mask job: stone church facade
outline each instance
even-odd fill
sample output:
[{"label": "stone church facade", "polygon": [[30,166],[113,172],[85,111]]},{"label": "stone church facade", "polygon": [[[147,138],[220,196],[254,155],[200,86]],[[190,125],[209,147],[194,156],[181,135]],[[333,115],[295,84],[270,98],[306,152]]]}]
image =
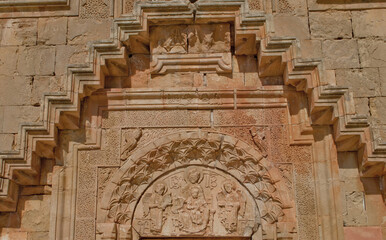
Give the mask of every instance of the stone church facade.
[{"label": "stone church facade", "polygon": [[161,239],[170,240],[195,239],[276,240],[383,239],[386,235],[385,179],[386,141],[386,5],[383,1],[283,0],[183,0],[161,1],[105,0],[0,0],[0,239],[118,240]]}]

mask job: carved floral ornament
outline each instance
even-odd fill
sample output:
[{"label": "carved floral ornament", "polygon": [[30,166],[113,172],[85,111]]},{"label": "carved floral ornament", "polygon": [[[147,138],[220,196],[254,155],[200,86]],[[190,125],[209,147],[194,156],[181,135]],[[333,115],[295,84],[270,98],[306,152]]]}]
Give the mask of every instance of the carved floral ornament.
[{"label": "carved floral ornament", "polygon": [[99,220],[99,226],[108,223],[121,226],[132,226],[138,234],[154,236],[191,235],[228,236],[250,236],[258,231],[262,231],[265,225],[271,225],[280,222],[284,217],[288,220],[295,216],[285,216],[284,211],[290,215],[294,214],[290,191],[281,179],[280,172],[257,151],[245,143],[237,140],[232,137],[217,133],[197,132],[184,132],[167,136],[148,145],[144,148],[134,152],[112,179],[103,196],[101,210],[104,214],[104,218]]}]

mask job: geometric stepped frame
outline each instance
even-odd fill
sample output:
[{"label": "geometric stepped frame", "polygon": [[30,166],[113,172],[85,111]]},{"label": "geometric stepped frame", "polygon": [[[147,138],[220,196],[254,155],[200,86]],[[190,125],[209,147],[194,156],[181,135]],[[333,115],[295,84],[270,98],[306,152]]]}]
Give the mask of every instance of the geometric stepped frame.
[{"label": "geometric stepped frame", "polygon": [[[148,50],[149,40],[149,26],[156,25],[172,21],[179,24],[198,24],[210,21],[216,23],[232,22],[234,29],[234,54],[257,54],[259,75],[267,77],[272,76],[283,76],[284,84],[295,87],[297,91],[304,92],[307,98],[309,106],[298,106],[293,104],[290,118],[291,122],[291,144],[311,144],[312,126],[323,125],[331,125],[334,130],[334,138],[338,151],[357,151],[360,164],[359,169],[362,176],[366,177],[383,176],[385,172],[386,146],[372,142],[368,121],[364,118],[355,114],[352,97],[346,88],[321,84],[320,77],[321,62],[301,60],[297,54],[296,40],[291,38],[271,38],[267,29],[265,15],[249,13],[243,1],[232,1],[200,1],[194,4],[175,2],[142,3],[137,5],[137,15],[128,18],[115,20],[111,40],[94,43],[90,49],[90,64],[86,66],[68,66],[67,89],[66,93],[45,95],[42,110],[43,123],[39,124],[22,124],[19,133],[19,150],[10,152],[2,152],[0,156],[0,211],[15,211],[18,197],[18,186],[23,185],[33,185],[37,183],[40,173],[40,158],[54,158],[54,149],[57,144],[59,129],[75,129],[79,127],[79,118],[82,99],[99,89],[104,89],[106,76],[119,76],[120,72],[128,70],[127,59],[129,54]],[[91,121],[90,125],[84,127],[90,132],[89,145],[97,149],[100,145],[100,134],[95,123]],[[229,99],[233,99],[230,105],[236,108],[242,107],[243,102],[236,102],[244,97],[245,91],[224,91]],[[162,100],[161,91],[154,91],[150,93]]]}]

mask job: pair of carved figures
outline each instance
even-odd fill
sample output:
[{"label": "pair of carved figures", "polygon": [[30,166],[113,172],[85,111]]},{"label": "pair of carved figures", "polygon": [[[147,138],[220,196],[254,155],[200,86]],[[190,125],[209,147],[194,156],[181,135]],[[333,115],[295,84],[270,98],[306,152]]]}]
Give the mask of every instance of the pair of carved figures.
[{"label": "pair of carved figures", "polygon": [[217,217],[228,234],[237,233],[238,227],[238,219],[244,215],[246,205],[246,201],[241,192],[237,190],[236,186],[231,180],[227,179],[223,182],[221,191],[216,194],[216,205],[211,194],[206,194],[201,184],[204,176],[199,169],[194,168],[186,173],[185,181],[186,185],[181,187],[180,194],[173,196],[173,194],[168,192],[168,188],[165,182],[156,183],[152,193],[145,193],[143,201],[143,218],[150,222],[149,227],[151,234],[161,234],[166,221],[170,216],[173,232],[173,234],[182,235],[194,235],[211,234],[213,230],[213,222],[217,211]]},{"label": "pair of carved figures", "polygon": [[151,38],[150,46],[152,54],[174,54],[197,53],[209,53],[211,52],[222,53],[230,51],[230,28],[229,24],[215,24],[211,25],[186,25],[170,26],[166,27],[162,26],[152,28],[150,32]]}]

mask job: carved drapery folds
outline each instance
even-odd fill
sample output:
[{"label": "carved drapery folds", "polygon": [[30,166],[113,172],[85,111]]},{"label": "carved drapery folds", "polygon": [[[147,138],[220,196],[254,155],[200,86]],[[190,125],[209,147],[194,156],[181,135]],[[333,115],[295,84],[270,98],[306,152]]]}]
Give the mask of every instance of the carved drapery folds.
[{"label": "carved drapery folds", "polygon": [[[104,204],[102,208],[106,213],[106,218],[102,221],[118,224],[124,226],[133,226],[136,232],[141,236],[193,236],[197,235],[218,236],[249,236],[267,226],[278,223],[283,219],[285,211],[293,215],[292,202],[283,192],[289,192],[278,170],[264,158],[262,154],[244,143],[227,136],[215,133],[200,133],[194,132],[181,136],[168,136],[147,146],[143,149],[135,151],[121,168],[120,175],[113,178],[108,191],[104,195]],[[292,233],[295,225],[294,221],[286,226],[291,226]],[[286,222],[294,216],[285,216]]]}]

